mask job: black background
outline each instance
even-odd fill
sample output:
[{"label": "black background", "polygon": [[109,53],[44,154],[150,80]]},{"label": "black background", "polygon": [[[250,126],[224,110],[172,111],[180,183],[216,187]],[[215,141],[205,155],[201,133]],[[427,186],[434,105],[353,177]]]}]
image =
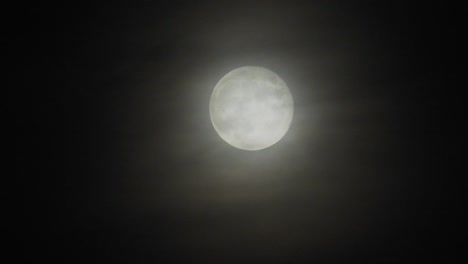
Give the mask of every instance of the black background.
[{"label": "black background", "polygon": [[[449,171],[441,165],[446,158],[441,155],[444,94],[450,83],[449,62],[452,11],[442,3],[411,4],[407,1],[320,1],[259,1],[175,3],[168,1],[114,2],[105,4],[99,2],[20,4],[4,11],[5,43],[9,68],[8,113],[15,117],[14,180],[20,191],[10,200],[18,217],[12,228],[19,262],[47,261],[61,263],[247,263],[343,263],[350,262],[397,263],[455,258],[455,235],[450,229],[450,209],[455,195],[444,177]],[[209,97],[216,82],[228,71],[244,65],[264,66],[278,73],[290,87],[295,103],[295,116],[289,132],[278,144],[259,152],[246,152],[230,147],[218,137],[211,125],[208,112]]]}]

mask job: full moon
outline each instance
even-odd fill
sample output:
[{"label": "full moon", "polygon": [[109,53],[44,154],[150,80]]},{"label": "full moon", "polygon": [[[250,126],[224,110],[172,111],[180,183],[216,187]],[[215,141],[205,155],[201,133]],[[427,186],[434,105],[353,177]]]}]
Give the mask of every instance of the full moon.
[{"label": "full moon", "polygon": [[263,67],[251,66],[245,66],[233,70],[222,77],[215,87],[210,98],[209,109],[211,121],[218,135],[227,143],[239,149],[253,151],[264,149],[273,145],[279,141],[287,132],[292,122],[294,111],[294,104],[292,96],[289,89],[285,83],[277,74]]}]

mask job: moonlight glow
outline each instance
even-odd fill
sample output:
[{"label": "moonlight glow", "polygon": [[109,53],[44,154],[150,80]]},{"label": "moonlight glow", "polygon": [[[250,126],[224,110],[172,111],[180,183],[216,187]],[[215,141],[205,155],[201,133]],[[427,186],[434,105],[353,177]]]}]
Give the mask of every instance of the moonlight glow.
[{"label": "moonlight glow", "polygon": [[281,78],[273,72],[265,68],[252,66],[238,68],[233,70],[227,74],[217,83],[211,96],[209,109],[212,123],[216,131],[222,139],[231,145],[240,149],[253,151],[266,148],[276,143],[286,134],[292,121],[294,109],[292,96],[287,86]]}]

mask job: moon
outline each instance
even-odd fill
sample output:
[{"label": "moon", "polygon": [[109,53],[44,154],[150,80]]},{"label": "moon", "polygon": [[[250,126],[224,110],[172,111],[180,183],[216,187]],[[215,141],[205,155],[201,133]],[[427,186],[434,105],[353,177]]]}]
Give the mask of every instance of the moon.
[{"label": "moon", "polygon": [[256,66],[244,66],[233,70],[222,77],[216,85],[211,95],[209,106],[209,110],[211,121],[218,135],[226,142],[232,146],[243,150],[254,151],[267,148],[277,143],[288,131],[292,121],[294,113],[294,104],[292,95],[288,87],[282,79],[275,73],[265,68]]}]

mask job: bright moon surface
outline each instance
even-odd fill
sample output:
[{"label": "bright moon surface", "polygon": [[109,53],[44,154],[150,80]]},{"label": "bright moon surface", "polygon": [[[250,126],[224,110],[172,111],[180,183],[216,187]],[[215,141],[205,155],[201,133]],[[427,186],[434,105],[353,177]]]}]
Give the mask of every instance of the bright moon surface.
[{"label": "bright moon surface", "polygon": [[233,70],[222,77],[215,87],[210,99],[209,109],[212,124],[221,138],[229,144],[239,149],[252,151],[259,150],[272,146],[280,140],[287,132],[293,119],[294,109],[293,99],[289,89],[283,80],[275,73],[265,68],[253,66],[245,66]]}]

